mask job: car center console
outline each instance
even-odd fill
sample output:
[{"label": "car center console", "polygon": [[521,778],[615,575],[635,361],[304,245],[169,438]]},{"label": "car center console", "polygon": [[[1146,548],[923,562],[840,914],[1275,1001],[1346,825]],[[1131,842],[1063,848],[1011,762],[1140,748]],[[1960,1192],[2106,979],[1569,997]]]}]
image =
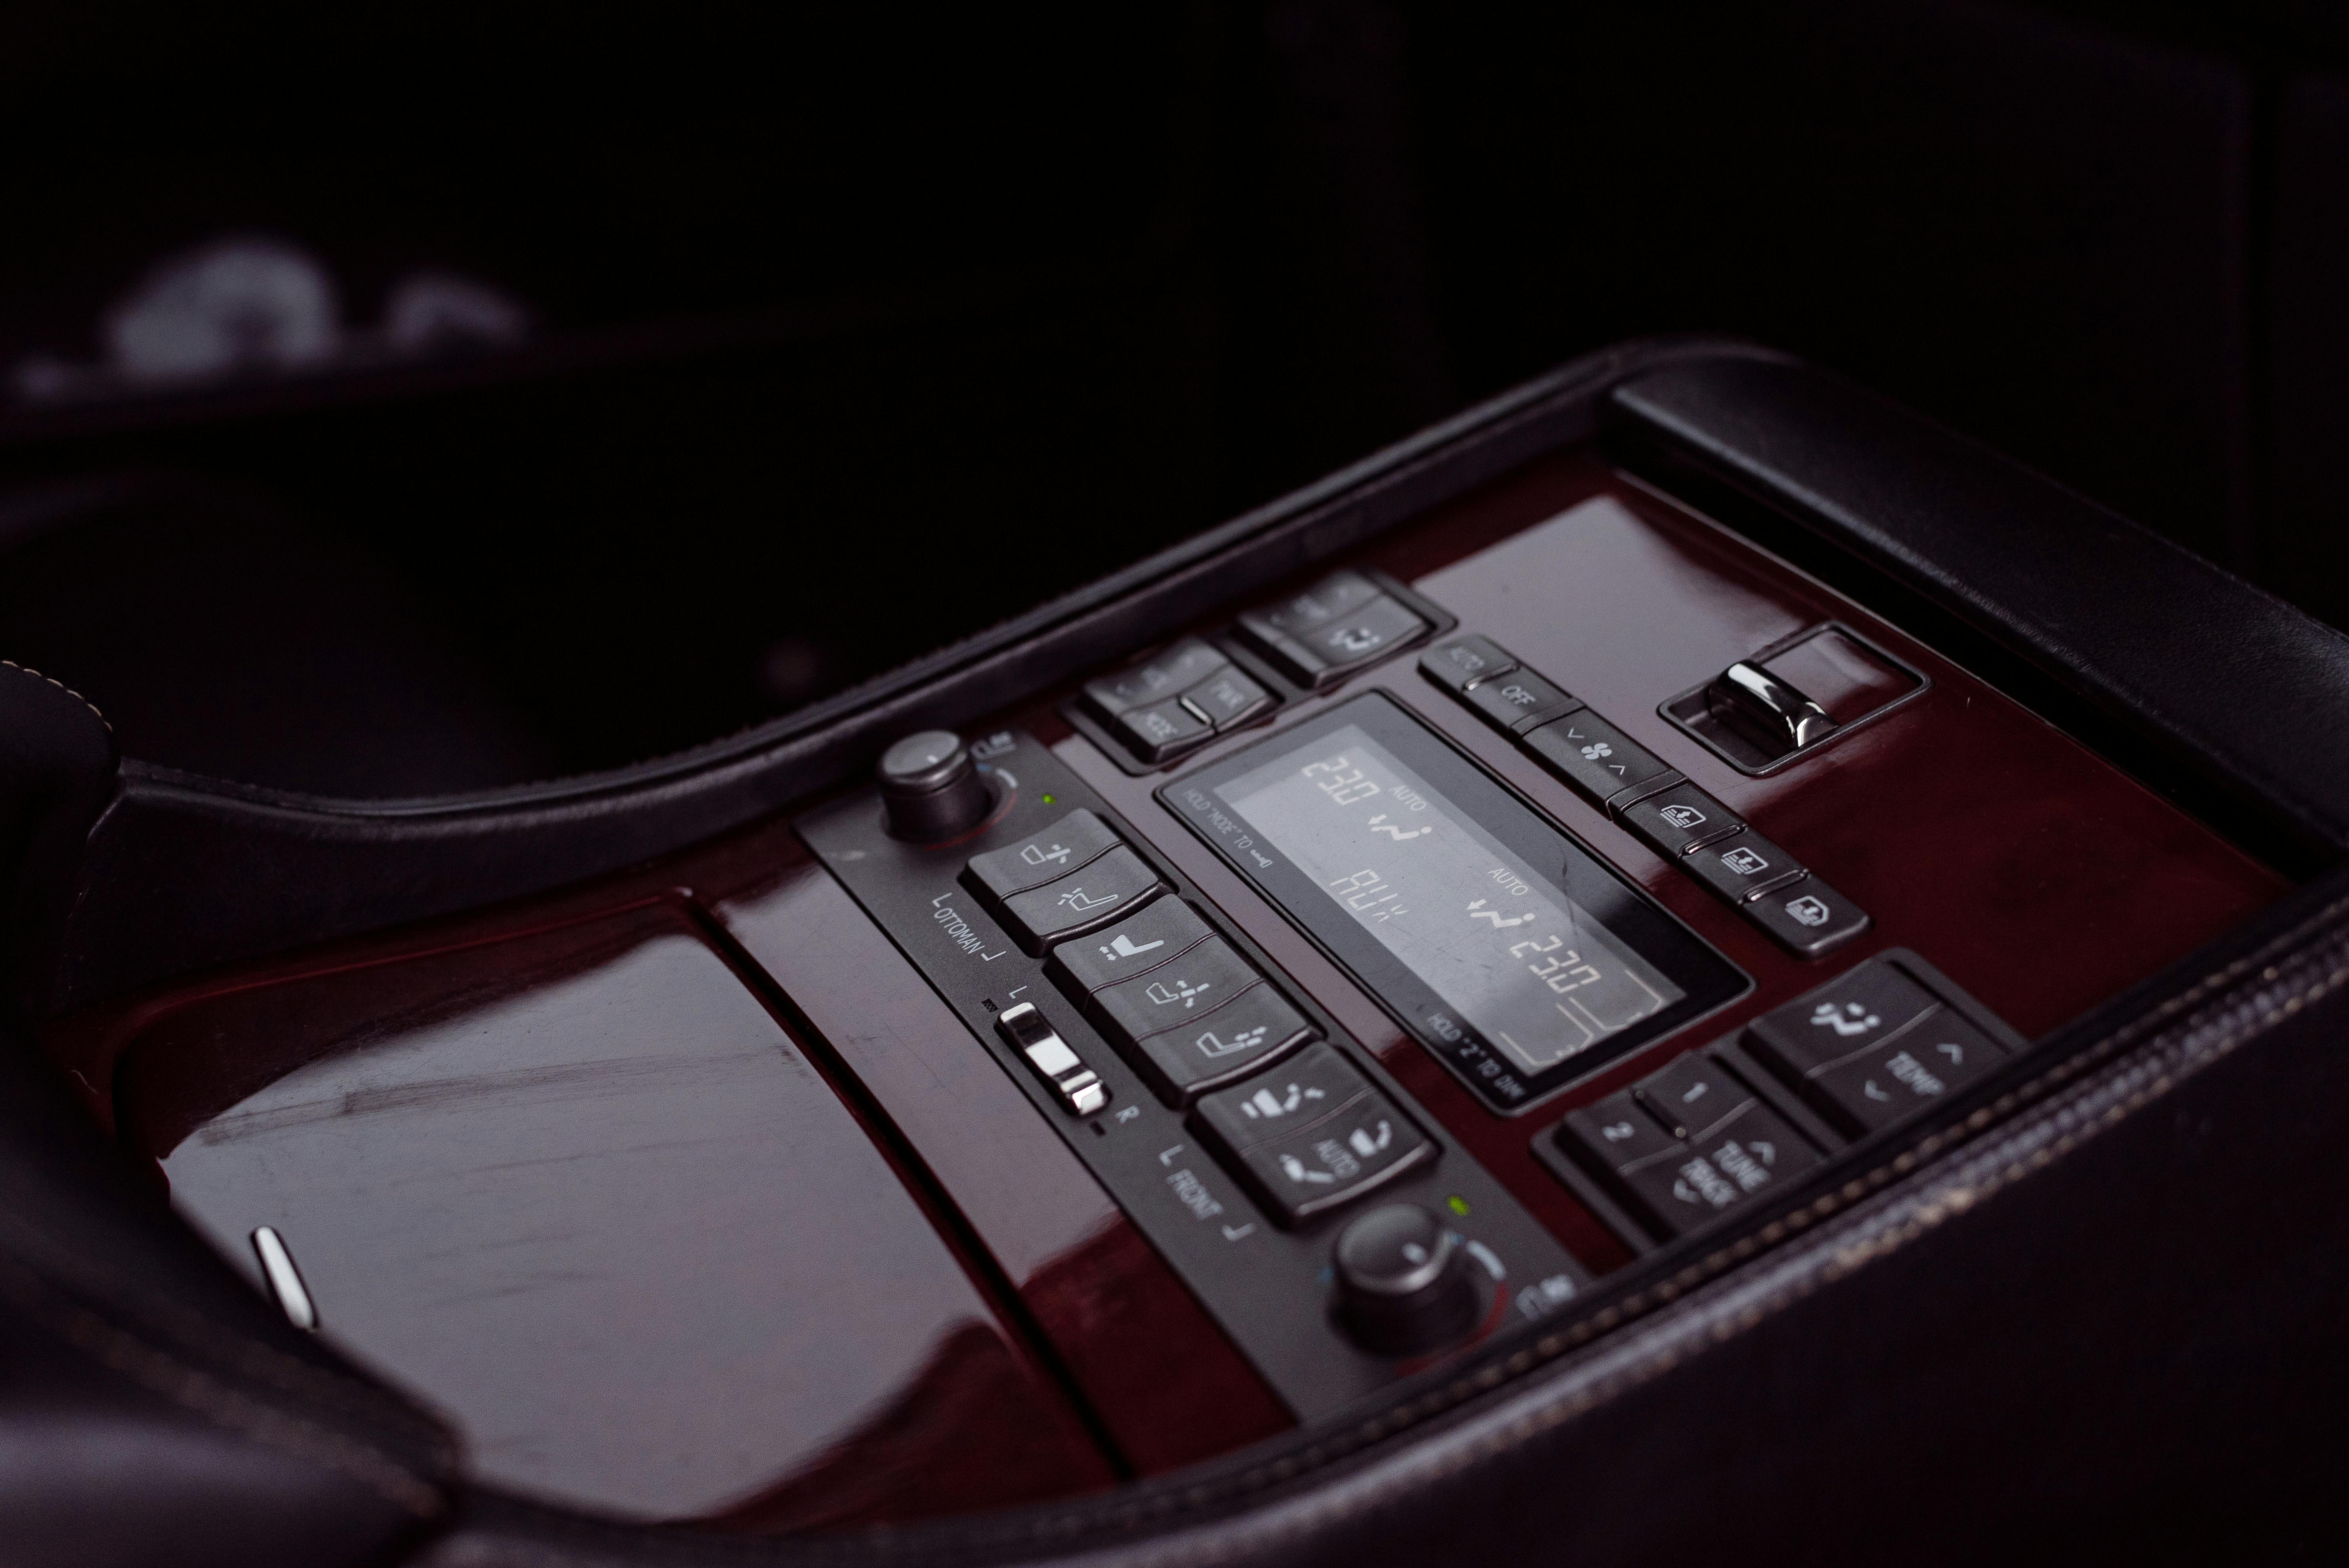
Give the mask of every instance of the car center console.
[{"label": "car center console", "polygon": [[[1329,1415],[1503,1325],[1554,1313],[1619,1261],[1721,1225],[1962,1095],[2026,1052],[2028,1037],[2273,896],[2273,875],[1900,631],[1622,475],[1571,459],[1539,465],[1375,553],[1081,682],[1031,728],[976,729],[959,782],[909,798],[892,779],[799,820],[809,847],[942,994],[1301,1419]],[[1419,1335],[1360,1326],[1381,1285],[1348,1267],[1348,1239],[1396,1226],[1428,1237]]]},{"label": "car center console", "polygon": [[[504,1485],[624,1512],[783,1529],[1081,1493],[1336,1422],[1371,1429],[1458,1369],[1623,1308],[1614,1281],[1795,1230],[1895,1150],[1992,1124],[2037,1068],[2034,1043],[2283,898],[2289,880],[1920,633],[1659,485],[1586,440],[1543,445],[1376,529],[1228,592],[1203,578],[1185,615],[1001,700],[941,714],[908,701],[862,755],[874,770],[740,828],[556,893],[170,982],[67,1016],[47,1042],[127,1143],[153,1159],[182,1212],[243,1263],[257,1289],[301,1277],[324,1330],[440,1392],[464,1426],[481,1378],[406,1324],[501,1274],[512,1247],[543,1247],[528,1289],[603,1270],[648,1345],[667,1334],[654,1284],[595,1240],[577,1191],[723,1190],[722,1224],[664,1228],[664,1281],[696,1280],[712,1309],[676,1362],[667,1442],[770,1456],[707,1483],[620,1487],[614,1459],[541,1459],[521,1415]],[[873,1378],[753,1410],[725,1397],[750,1353],[717,1330],[774,1314],[796,1326],[761,1350],[779,1377],[851,1341]],[[553,1347],[527,1312],[467,1319],[535,1378],[571,1375],[588,1421],[615,1368]],[[368,1143],[369,1180],[347,1180],[334,1128],[463,1104],[471,1132]],[[538,1216],[526,1234],[413,1224],[399,1193],[429,1191],[456,1215],[471,1191]],[[843,1260],[832,1284],[780,1305],[792,1274],[742,1276],[742,1260],[789,1252]],[[992,1410],[1044,1437],[982,1460]],[[642,1134],[627,1166],[584,1134],[602,1118]],[[463,1262],[426,1301],[417,1259],[446,1260],[460,1231]],[[669,1163],[706,1124],[727,1129],[689,1175]],[[922,1503],[919,1484],[961,1467],[967,1489]],[[874,1490],[854,1506],[827,1502],[853,1470]],[[516,1176],[560,1155],[575,1181]]]}]

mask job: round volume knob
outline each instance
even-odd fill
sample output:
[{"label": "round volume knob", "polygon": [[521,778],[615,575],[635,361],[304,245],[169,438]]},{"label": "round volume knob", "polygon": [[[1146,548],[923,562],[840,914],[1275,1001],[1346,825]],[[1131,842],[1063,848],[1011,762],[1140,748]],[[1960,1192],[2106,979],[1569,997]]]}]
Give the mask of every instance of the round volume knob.
[{"label": "round volume knob", "polygon": [[1341,1232],[1336,1243],[1335,1262],[1341,1319],[1355,1341],[1374,1353],[1401,1357],[1433,1349],[1464,1336],[1481,1316],[1482,1296],[1460,1243],[1433,1214],[1414,1204],[1391,1204],[1361,1215]]},{"label": "round volume knob", "polygon": [[992,807],[992,795],[959,738],[948,731],[934,730],[910,735],[893,745],[882,758],[877,775],[891,833],[916,843],[934,843],[951,839],[981,823]]}]

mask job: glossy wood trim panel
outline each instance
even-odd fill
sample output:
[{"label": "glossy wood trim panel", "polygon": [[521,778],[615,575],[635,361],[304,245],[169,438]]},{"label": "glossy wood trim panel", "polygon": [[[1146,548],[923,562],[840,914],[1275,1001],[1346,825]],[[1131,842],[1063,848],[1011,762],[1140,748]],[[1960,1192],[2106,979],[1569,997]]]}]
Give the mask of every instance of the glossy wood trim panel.
[{"label": "glossy wood trim panel", "polygon": [[128,1046],[115,1078],[122,1140],[160,1159],[181,1213],[254,1274],[245,1237],[265,1222],[289,1243],[326,1333],[449,1413],[484,1481],[637,1519],[700,1518],[764,1528],[916,1516],[1101,1486],[1115,1475],[1085,1428],[853,1101],[739,977],[686,902],[673,897],[409,962],[226,990],[155,1017]]}]

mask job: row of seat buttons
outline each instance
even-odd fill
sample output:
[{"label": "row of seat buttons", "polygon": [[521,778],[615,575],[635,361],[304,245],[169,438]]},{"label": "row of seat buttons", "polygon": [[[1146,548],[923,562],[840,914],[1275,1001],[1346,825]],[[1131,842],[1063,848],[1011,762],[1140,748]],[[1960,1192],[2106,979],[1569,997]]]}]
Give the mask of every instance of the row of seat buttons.
[{"label": "row of seat buttons", "polygon": [[1229,1162],[1236,1163],[1252,1188],[1290,1223],[1344,1203],[1401,1171],[1433,1157],[1433,1143],[1333,1047],[1316,1041],[1276,1071],[1201,1099],[1194,1117]]},{"label": "row of seat buttons", "polygon": [[1686,1233],[1819,1166],[1822,1157],[1801,1135],[1723,1065],[1703,1053],[1691,1053],[1628,1089],[1568,1114],[1556,1135],[1560,1148],[1587,1167],[1661,1240]]},{"label": "row of seat buttons", "polygon": [[1144,762],[1160,762],[1179,755],[1263,713],[1273,702],[1271,695],[1211,645],[1197,639],[1185,639],[1137,666],[1086,683],[1083,705]]},{"label": "row of seat buttons", "polygon": [[1162,885],[1155,872],[1092,811],[1080,810],[1021,843],[971,858],[964,880],[991,905],[999,919],[1025,951],[1040,956],[1051,943],[1112,920],[1144,901]]},{"label": "row of seat buttons", "polygon": [[[1435,1152],[1428,1138],[1333,1047],[1316,1039],[1304,1015],[1185,901],[1171,893],[1107,824],[1081,809],[1022,842],[971,858],[964,873],[1025,949],[1048,954],[1046,972],[1171,1108],[1190,1107],[1202,1130],[1265,1202],[1288,1223],[1344,1202]],[[997,1027],[1075,1114],[1088,1114],[1107,1103],[1108,1091],[1031,1003],[1020,1003],[999,1015]],[[1294,1055],[1276,1081],[1262,1071]]]},{"label": "row of seat buttons", "polygon": [[[1797,1093],[1830,1127],[1855,1140],[1896,1125],[1984,1074],[2007,1054],[2003,1044],[1889,954],[1878,954],[1823,986],[1753,1021],[1744,1032],[1744,1049]],[[1680,1234],[1820,1163],[1813,1148],[1716,1058],[1702,1051],[1684,1056],[1637,1085],[1568,1115],[1554,1135],[1557,1148],[1596,1176],[1661,1239]]]},{"label": "row of seat buttons", "polygon": [[1448,642],[1421,655],[1422,671],[1517,742],[1556,774],[1736,909],[1746,919],[1799,957],[1815,958],[1868,928],[1868,915],[1719,802],[1555,684],[1519,665],[1506,650],[1484,636],[1467,636]]},{"label": "row of seat buttons", "polygon": [[1047,964],[1048,974],[1130,1058],[1165,1103],[1180,1108],[1203,1092],[1253,1072],[1304,1040],[1310,1032],[1306,1018],[1184,901],[1164,896],[1085,939],[1060,944]]},{"label": "row of seat buttons", "polygon": [[1241,615],[1239,635],[1290,680],[1309,690],[1324,689],[1356,670],[1418,639],[1430,630],[1429,622],[1358,572],[1336,573],[1280,603]]}]

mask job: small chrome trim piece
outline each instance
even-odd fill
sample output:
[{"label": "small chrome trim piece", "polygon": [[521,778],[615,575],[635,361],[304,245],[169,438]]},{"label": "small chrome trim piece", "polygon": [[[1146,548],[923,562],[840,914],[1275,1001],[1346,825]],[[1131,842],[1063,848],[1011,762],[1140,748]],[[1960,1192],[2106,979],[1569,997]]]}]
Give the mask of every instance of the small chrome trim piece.
[{"label": "small chrome trim piece", "polygon": [[270,1291],[294,1326],[314,1333],[319,1326],[315,1304],[282,1237],[272,1226],[256,1227],[250,1238]]}]

